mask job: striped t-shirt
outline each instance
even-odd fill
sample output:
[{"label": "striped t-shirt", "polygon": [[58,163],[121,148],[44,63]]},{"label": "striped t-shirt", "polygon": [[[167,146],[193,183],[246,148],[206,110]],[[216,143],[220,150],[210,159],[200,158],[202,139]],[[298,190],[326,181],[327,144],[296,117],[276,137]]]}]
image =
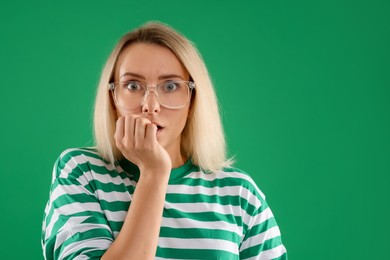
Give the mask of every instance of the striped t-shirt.
[{"label": "striped t-shirt", "polygon": [[[213,173],[205,173],[189,161],[180,167],[172,169],[168,185],[156,255],[157,259],[287,259],[286,249],[282,243],[280,231],[273,215],[263,195],[254,182],[246,173],[234,168],[229,168]],[[68,149],[60,155],[54,166],[52,184],[43,222],[42,243],[45,259],[100,259],[118,235],[124,222],[139,176],[139,168],[125,159],[114,165],[105,162],[93,148]]]}]

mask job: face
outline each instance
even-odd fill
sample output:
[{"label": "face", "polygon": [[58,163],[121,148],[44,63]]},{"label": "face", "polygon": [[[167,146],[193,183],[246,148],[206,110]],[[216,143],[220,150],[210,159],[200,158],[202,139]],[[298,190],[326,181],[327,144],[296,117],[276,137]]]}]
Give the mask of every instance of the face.
[{"label": "face", "polygon": [[[180,80],[189,81],[189,74],[175,55],[167,48],[152,44],[136,43],[127,47],[119,56],[115,69],[115,81],[128,81],[132,80],[140,82],[146,85],[153,86],[168,80]],[[138,107],[130,110],[124,109],[116,106],[117,117],[133,114],[139,115],[147,118],[152,122],[158,125],[157,140],[168,152],[172,156],[180,156],[180,145],[181,135],[186,123],[189,111],[190,103],[189,101],[184,108],[176,109],[171,109],[161,106],[156,97],[155,93],[151,92],[144,103]]]}]

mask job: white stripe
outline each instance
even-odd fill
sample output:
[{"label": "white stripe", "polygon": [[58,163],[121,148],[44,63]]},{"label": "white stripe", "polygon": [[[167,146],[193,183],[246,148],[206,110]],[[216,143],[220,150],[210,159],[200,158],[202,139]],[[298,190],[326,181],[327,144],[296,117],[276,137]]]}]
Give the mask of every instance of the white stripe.
[{"label": "white stripe", "polygon": [[102,212],[102,211],[99,204],[97,203],[83,203],[75,202],[75,203],[64,205],[57,209],[55,209],[52,215],[49,225],[47,225],[45,239],[48,239],[51,235],[51,234],[53,227],[58,220],[60,215],[73,215],[71,214],[87,211],[91,211]]},{"label": "white stripe", "polygon": [[[99,173],[93,170],[85,172],[81,172],[83,173],[77,180],[80,184],[85,185],[89,184],[90,181],[95,180],[105,184],[114,184],[119,185],[124,184],[127,186],[136,186],[136,183],[128,178],[123,179],[118,175],[114,177],[107,173],[103,169],[103,173]],[[79,164],[88,163],[95,166],[104,167],[109,171],[113,171],[115,169],[111,165],[106,164],[102,161],[95,158],[84,155],[79,155],[71,158],[61,171],[59,176],[62,178],[68,178],[73,169],[75,169]],[[123,172],[123,170],[119,165],[115,170],[118,174]],[[53,175],[55,175],[56,168],[54,171]]]},{"label": "white stripe", "polygon": [[259,234],[249,238],[243,242],[241,246],[240,247],[240,251],[242,251],[248,248],[264,243],[264,241],[280,236],[280,231],[278,227],[276,226],[273,227]]},{"label": "white stripe", "polygon": [[[131,196],[129,192],[118,192],[114,191],[110,192],[105,192],[102,190],[98,189],[94,192],[97,194],[92,194],[89,190],[85,189],[82,185],[57,185],[55,189],[52,192],[50,197],[49,206],[47,207],[51,208],[54,201],[59,197],[63,195],[87,194],[92,196],[96,196],[100,199],[110,202],[117,201],[123,201],[127,202],[131,200]],[[123,180],[119,177],[121,181],[117,184],[124,184],[128,186],[132,185],[129,179]],[[107,180],[107,183],[111,182]],[[110,179],[113,180],[115,179]]]},{"label": "white stripe", "polygon": [[252,218],[252,223],[250,223],[249,227],[252,227],[260,224],[264,222],[273,217],[273,216],[272,212],[270,208],[267,208],[267,209],[257,215]]},{"label": "white stripe", "polygon": [[259,199],[249,191],[249,190],[242,186],[235,186],[215,187],[211,188],[202,186],[200,185],[196,186],[180,185],[168,185],[167,192],[169,194],[202,194],[207,195],[230,196],[240,196],[246,199],[248,203],[257,208],[261,207],[261,203]]},{"label": "white stripe", "polygon": [[[88,220],[89,216],[75,216],[73,217],[68,219],[66,223],[64,223],[60,229],[59,228],[58,232],[61,232],[67,229],[68,229],[69,234],[72,230],[72,228],[83,224],[80,223],[84,222],[87,218]],[[70,234],[73,235],[73,234],[74,233]]]},{"label": "white stripe", "polygon": [[116,239],[120,232],[121,231],[112,231],[112,232],[114,239]]},{"label": "white stripe", "polygon": [[[50,195],[49,203],[46,207],[45,212],[48,214],[51,207],[54,201],[59,197],[63,195],[87,194],[94,196],[89,190],[85,189],[82,185],[87,185],[90,183],[85,181],[85,178],[92,179],[96,179],[101,182],[105,183],[123,184],[127,186],[136,186],[135,182],[130,182],[129,177],[123,180],[120,176],[113,178],[107,174],[103,175],[97,174],[92,171],[93,176],[88,178],[89,174],[84,173],[77,180],[81,185],[57,185]],[[130,193],[126,192],[108,192],[108,193],[98,189],[95,194],[101,199],[103,199],[109,202],[118,201],[130,201],[131,197]],[[55,175],[56,168],[52,174]],[[64,175],[64,171],[62,174]]]},{"label": "white stripe", "polygon": [[[76,152],[85,152],[94,154],[100,157],[99,153],[96,152],[91,150],[79,148],[71,148],[64,150],[60,155],[59,157],[61,161],[63,158],[63,157],[69,153]],[[102,159],[101,161],[103,162]]]},{"label": "white stripe", "polygon": [[[105,164],[104,161],[83,154],[81,155],[72,156],[69,161],[65,164],[64,168],[61,171],[59,176],[62,178],[67,178],[69,174],[74,169],[80,164],[86,163],[87,162],[93,165],[106,168],[109,172],[114,170],[114,167],[110,164]],[[62,161],[62,156],[61,159]]]},{"label": "white stripe", "polygon": [[110,246],[112,242],[113,241],[110,241],[105,238],[92,238],[94,239],[89,239],[76,242],[73,243],[65,247],[59,257],[59,259],[62,259],[79,250],[85,247],[89,247],[87,248],[93,247],[94,249],[103,250],[107,250]]},{"label": "white stripe", "polygon": [[60,197],[60,196],[65,195],[86,194],[91,195],[91,193],[82,186],[80,185],[59,185],[51,192],[50,196],[50,200],[49,200],[45,210],[45,216],[47,217],[51,208],[52,208],[54,201]]},{"label": "white stripe", "polygon": [[226,205],[222,205],[218,203],[208,203],[204,202],[192,203],[173,203],[165,202],[165,209],[174,209],[182,212],[191,213],[214,212],[222,214],[231,214],[237,217],[242,217],[243,222],[248,226],[252,217],[246,213],[246,211],[239,206]]},{"label": "white stripe", "polygon": [[124,222],[125,219],[127,214],[127,211],[115,211],[103,210],[104,213],[107,220],[109,221],[120,222]]},{"label": "white stripe", "polygon": [[195,239],[170,238],[160,237],[158,242],[160,247],[165,248],[188,249],[203,249],[220,250],[229,252],[238,255],[238,249],[237,244],[230,241],[218,239],[207,239],[203,238]]},{"label": "white stripe", "polygon": [[258,187],[251,177],[245,174],[238,172],[224,172],[220,171],[215,173],[209,174],[204,173],[204,172],[199,171],[197,172],[193,172],[184,178],[199,179],[203,179],[209,181],[213,181],[216,179],[232,178],[237,178],[245,180],[252,184],[252,185],[256,190],[262,197],[265,201],[265,196],[261,190]]},{"label": "white stripe", "polygon": [[111,233],[111,231],[108,225],[102,224],[93,224],[87,223],[81,224],[80,220],[76,220],[74,219],[81,218],[89,218],[87,217],[75,217],[70,220],[58,231],[54,249],[55,250],[62,245],[65,241],[76,233],[86,232],[87,231],[95,229],[105,229]]},{"label": "white stripe", "polygon": [[53,166],[52,173],[52,181],[51,183],[52,185],[57,177],[57,167],[56,162]]},{"label": "white stripe", "polygon": [[260,252],[260,254],[256,256],[246,259],[248,260],[267,260],[276,258],[282,256],[286,251],[285,247],[282,245],[280,245],[276,247],[265,251]]},{"label": "white stripe", "polygon": [[216,230],[222,230],[231,232],[235,233],[240,237],[242,237],[243,231],[242,227],[239,226],[235,224],[228,223],[224,221],[209,221],[207,222],[201,221],[185,218],[167,218],[163,217],[161,226],[164,227],[175,228],[179,229],[190,228],[198,228]]},{"label": "white stripe", "polygon": [[92,179],[88,179],[89,182],[94,179],[104,184],[110,184],[119,185],[124,184],[127,186],[133,185],[134,186],[135,182],[130,182],[130,179],[128,178],[123,179],[118,175],[114,177],[107,173],[100,174],[95,172],[95,171],[92,170],[88,172],[91,174]]},{"label": "white stripe", "polygon": [[92,195],[91,193],[82,186],[80,185],[57,185],[57,186],[52,192],[50,198],[50,202],[54,202],[57,198],[63,195],[74,195],[79,194],[88,195]]},{"label": "white stripe", "polygon": [[131,201],[132,198],[129,192],[125,191],[126,192],[116,192],[118,191],[105,192],[99,189],[98,189],[95,191],[97,196],[99,199],[100,200],[104,200],[108,202],[127,202]]},{"label": "white stripe", "polygon": [[[83,148],[70,148],[65,150],[60,154],[60,158],[64,157],[66,154],[71,152],[74,151],[91,152],[89,153],[95,154],[99,156],[100,155],[96,152],[92,150],[85,149],[85,148],[89,148],[87,147]],[[94,147],[89,147],[91,148],[92,148]]]},{"label": "white stripe", "polygon": [[73,160],[69,160],[61,170],[59,173],[58,177],[61,178],[68,178],[69,174],[73,171],[72,170],[76,168],[78,164]]}]

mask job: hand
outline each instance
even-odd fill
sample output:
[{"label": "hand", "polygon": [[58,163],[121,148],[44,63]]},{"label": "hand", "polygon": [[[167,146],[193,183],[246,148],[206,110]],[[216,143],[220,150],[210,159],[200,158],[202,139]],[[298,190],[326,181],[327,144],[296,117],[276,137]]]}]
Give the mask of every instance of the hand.
[{"label": "hand", "polygon": [[156,136],[157,132],[157,126],[148,119],[137,115],[128,115],[119,117],[116,123],[116,129],[114,137],[117,148],[121,151],[125,158],[137,165],[140,168],[141,174],[145,174],[149,172],[167,172],[169,173],[172,167],[172,163],[168,152],[159,144]]}]

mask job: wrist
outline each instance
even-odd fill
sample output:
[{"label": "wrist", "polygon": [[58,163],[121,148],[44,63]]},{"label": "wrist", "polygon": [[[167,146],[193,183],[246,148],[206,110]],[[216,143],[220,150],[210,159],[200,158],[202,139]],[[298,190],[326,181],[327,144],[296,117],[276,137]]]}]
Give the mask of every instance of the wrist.
[{"label": "wrist", "polygon": [[172,163],[161,163],[151,164],[153,165],[141,163],[137,165],[140,171],[141,176],[146,175],[156,176],[163,175],[167,175],[169,176],[171,171],[172,165]]},{"label": "wrist", "polygon": [[172,169],[149,169],[151,168],[146,169],[140,168],[140,181],[155,183],[161,183],[168,182],[171,170]]}]

